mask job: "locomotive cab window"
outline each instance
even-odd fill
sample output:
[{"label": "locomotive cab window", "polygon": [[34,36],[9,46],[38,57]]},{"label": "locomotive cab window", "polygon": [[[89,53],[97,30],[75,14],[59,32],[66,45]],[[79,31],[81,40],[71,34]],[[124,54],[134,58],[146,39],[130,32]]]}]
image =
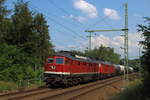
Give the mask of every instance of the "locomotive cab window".
[{"label": "locomotive cab window", "polygon": [[53,63],[54,61],[54,59],[52,58],[48,58],[47,62],[48,60],[48,63]]},{"label": "locomotive cab window", "polygon": [[64,58],[56,58],[56,64],[64,64]]}]

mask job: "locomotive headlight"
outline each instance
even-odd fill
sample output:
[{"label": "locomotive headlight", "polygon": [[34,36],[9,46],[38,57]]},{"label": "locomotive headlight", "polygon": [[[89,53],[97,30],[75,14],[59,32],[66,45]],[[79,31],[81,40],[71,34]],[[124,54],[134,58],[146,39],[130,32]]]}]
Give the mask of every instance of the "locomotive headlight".
[{"label": "locomotive headlight", "polygon": [[50,65],[51,69],[56,69],[56,66],[51,66]]}]

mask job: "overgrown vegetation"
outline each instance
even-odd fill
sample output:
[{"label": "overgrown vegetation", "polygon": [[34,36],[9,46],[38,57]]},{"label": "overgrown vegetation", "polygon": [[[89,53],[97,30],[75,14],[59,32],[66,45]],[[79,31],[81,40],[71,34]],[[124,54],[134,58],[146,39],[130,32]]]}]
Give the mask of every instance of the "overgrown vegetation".
[{"label": "overgrown vegetation", "polygon": [[115,100],[144,100],[144,96],[142,90],[143,92],[143,83],[139,80],[137,80],[133,82],[126,88],[125,89],[125,90],[119,94],[114,98],[112,99]]},{"label": "overgrown vegetation", "polygon": [[[0,0],[0,80],[18,84],[21,82],[22,87],[27,80],[32,80],[31,82],[36,84],[38,79],[39,81],[42,76],[43,66],[46,57],[54,52],[52,43],[50,42],[50,38],[48,28],[49,27],[43,15],[43,14],[30,10],[27,2],[23,2],[22,0],[18,0],[18,1],[14,3],[14,8],[10,10],[7,9],[5,5],[5,0]],[[5,86],[0,86],[0,87],[4,87]]]},{"label": "overgrown vegetation", "polygon": [[141,32],[142,36],[144,40],[142,41],[140,41],[140,43],[143,47],[144,51],[143,49],[142,55],[143,54],[141,58],[141,63],[142,67],[141,65],[142,73],[142,79],[143,79],[142,81],[144,85],[144,89],[143,93],[146,95],[143,95],[147,98],[145,99],[148,100],[150,99],[150,17],[146,17],[145,20],[146,18],[145,23],[145,25],[138,25],[139,27],[138,31]]},{"label": "overgrown vegetation", "polygon": [[[115,100],[150,100],[150,17],[146,17],[145,24],[143,25],[138,25],[138,30],[142,36],[143,37],[143,41],[140,41],[140,45],[144,46],[143,47],[142,55],[140,59],[141,60],[141,64],[140,68],[141,72],[140,70],[142,77],[140,82],[138,82],[138,81],[133,84],[127,88],[114,99]],[[136,64],[138,61],[133,62]]]},{"label": "overgrown vegetation", "polygon": [[8,82],[0,81],[0,92],[4,92],[2,91],[6,90],[9,91],[7,90],[11,91],[10,90],[18,89],[18,86],[13,82]]},{"label": "overgrown vegetation", "polygon": [[[134,71],[139,71],[140,63],[140,59],[132,59],[130,60],[129,58],[128,64],[129,62],[129,67],[135,68],[134,69]],[[121,59],[120,62],[121,65],[125,64],[124,63],[124,59]]]}]

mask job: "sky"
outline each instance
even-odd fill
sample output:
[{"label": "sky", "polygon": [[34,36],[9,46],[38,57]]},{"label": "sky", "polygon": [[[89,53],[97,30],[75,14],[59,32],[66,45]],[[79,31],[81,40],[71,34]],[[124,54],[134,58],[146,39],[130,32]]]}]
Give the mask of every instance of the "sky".
[{"label": "sky", "polygon": [[[85,32],[85,30],[97,30],[116,29],[120,29],[124,28],[124,4],[127,3],[128,5],[128,12],[129,34],[129,58],[138,58],[139,54],[139,51],[141,47],[138,43],[142,39],[140,35],[141,34],[137,32],[137,24],[141,24],[145,23],[143,18],[147,16],[150,16],[148,12],[150,11],[150,0],[23,0],[30,3],[29,4],[30,9],[34,11],[39,13],[43,13],[46,19],[49,26],[49,33],[52,42],[55,47],[56,50],[78,50],[83,51],[87,49],[89,44],[89,40],[88,37],[89,33]],[[120,48],[123,47],[124,39],[121,35],[125,34],[122,32],[95,32],[93,33],[92,34],[92,49],[97,48],[101,45],[103,45],[107,47],[112,47],[118,54],[123,55],[123,50]],[[10,9],[14,8],[13,2],[15,2],[18,0],[6,0],[6,4],[5,5]]]}]

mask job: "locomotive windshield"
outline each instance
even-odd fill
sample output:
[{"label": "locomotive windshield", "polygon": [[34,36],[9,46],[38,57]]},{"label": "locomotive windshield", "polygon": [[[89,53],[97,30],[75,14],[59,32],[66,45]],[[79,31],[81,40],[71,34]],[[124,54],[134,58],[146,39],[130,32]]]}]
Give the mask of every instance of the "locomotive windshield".
[{"label": "locomotive windshield", "polygon": [[56,64],[63,64],[64,62],[64,58],[56,58]]},{"label": "locomotive windshield", "polygon": [[54,59],[52,58],[48,58],[48,63],[53,63],[54,61]]}]

